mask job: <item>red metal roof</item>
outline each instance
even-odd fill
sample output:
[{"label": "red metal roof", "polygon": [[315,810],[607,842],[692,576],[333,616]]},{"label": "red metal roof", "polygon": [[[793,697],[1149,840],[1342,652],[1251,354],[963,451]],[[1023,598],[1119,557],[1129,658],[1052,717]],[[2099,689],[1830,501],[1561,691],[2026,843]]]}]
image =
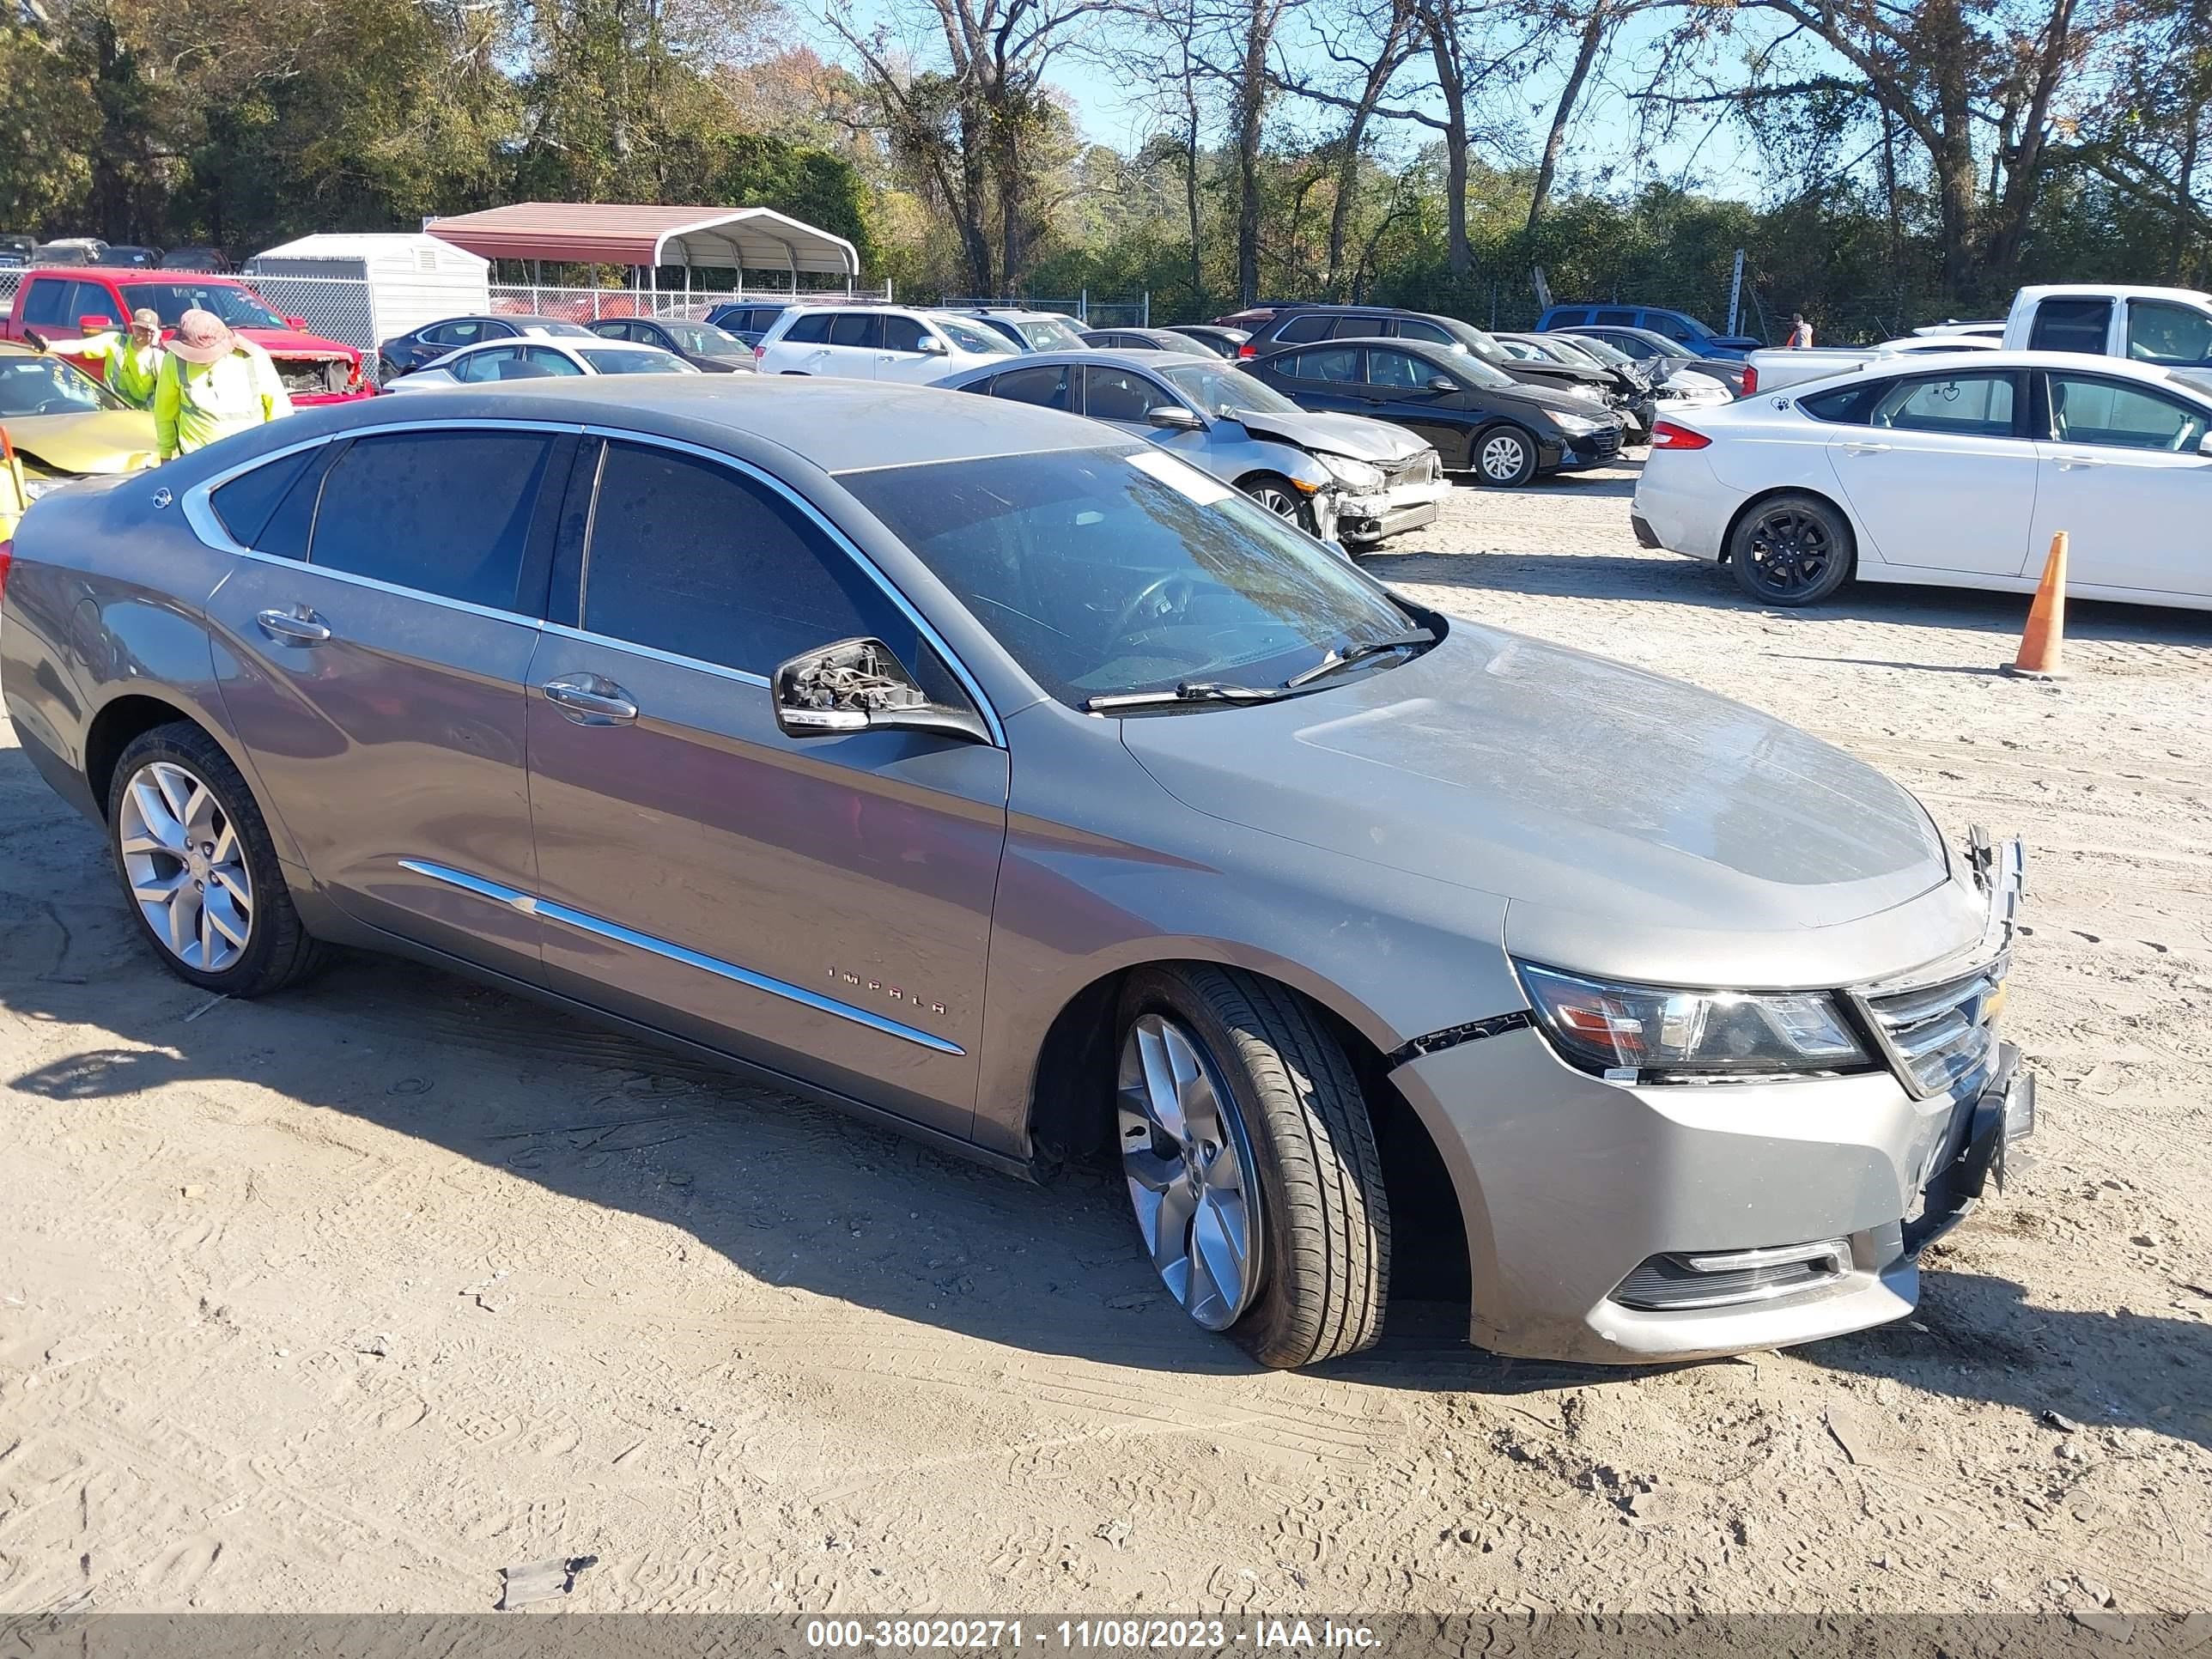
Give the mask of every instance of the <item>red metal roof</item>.
[{"label": "red metal roof", "polygon": [[766,209],[644,204],[526,203],[430,221],[423,227],[428,234],[488,258],[534,259],[637,266],[680,265],[781,270],[849,276],[858,275],[857,252],[845,239]]}]

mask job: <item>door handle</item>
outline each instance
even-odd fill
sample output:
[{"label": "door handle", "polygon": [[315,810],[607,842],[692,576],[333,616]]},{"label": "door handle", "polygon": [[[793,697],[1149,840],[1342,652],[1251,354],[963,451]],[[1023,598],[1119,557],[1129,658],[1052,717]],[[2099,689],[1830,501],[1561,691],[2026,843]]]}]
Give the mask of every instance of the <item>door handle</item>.
[{"label": "door handle", "polygon": [[540,689],[545,698],[561,709],[566,718],[581,726],[605,726],[632,723],[638,716],[639,708],[621,686],[597,674],[582,673],[563,677],[544,683]]},{"label": "door handle", "polygon": [[1852,442],[1844,442],[1840,447],[1847,455],[1867,455],[1889,453],[1893,446],[1887,444]]},{"label": "door handle", "polygon": [[332,629],[312,608],[303,604],[289,611],[273,608],[260,611],[256,617],[257,624],[265,635],[282,643],[301,646],[312,646],[325,642],[332,637]]},{"label": "door handle", "polygon": [[2067,453],[2054,456],[2055,463],[2061,470],[2069,470],[2094,468],[2106,464],[2103,458],[2091,455]]}]

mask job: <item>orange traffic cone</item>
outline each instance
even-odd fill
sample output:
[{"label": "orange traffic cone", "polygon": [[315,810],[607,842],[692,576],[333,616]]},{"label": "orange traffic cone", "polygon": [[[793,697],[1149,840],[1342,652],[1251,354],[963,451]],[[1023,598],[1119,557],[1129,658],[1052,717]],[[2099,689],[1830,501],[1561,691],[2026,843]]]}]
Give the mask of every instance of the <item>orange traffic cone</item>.
[{"label": "orange traffic cone", "polygon": [[2066,577],[2069,535],[2062,530],[2054,536],[2046,565],[2033,599],[2016,660],[2000,671],[2011,677],[2051,681],[2062,676]]}]

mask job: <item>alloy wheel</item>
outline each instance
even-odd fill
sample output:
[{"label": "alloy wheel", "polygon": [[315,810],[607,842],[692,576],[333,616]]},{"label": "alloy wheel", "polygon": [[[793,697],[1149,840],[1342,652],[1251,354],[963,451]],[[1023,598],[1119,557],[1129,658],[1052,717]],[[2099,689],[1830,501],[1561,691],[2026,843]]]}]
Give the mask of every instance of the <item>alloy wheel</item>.
[{"label": "alloy wheel", "polygon": [[244,842],[214,792],[191,771],[173,761],[151,761],[133,775],[123,795],[118,841],[131,890],[150,931],[180,963],[203,973],[220,973],[236,963],[252,936],[252,890]]},{"label": "alloy wheel", "polygon": [[1527,463],[1527,447],[1524,441],[1513,434],[1502,433],[1494,435],[1483,444],[1480,454],[1480,465],[1485,475],[1495,482],[1510,483],[1518,477]]},{"label": "alloy wheel", "polygon": [[1758,586],[1778,598],[1794,598],[1814,590],[1827,574],[1836,551],[1828,528],[1818,517],[1796,507],[1783,507],[1766,513],[1753,526],[1747,547]]},{"label": "alloy wheel", "polygon": [[1297,522],[1300,516],[1300,504],[1291,493],[1272,484],[1261,483],[1249,490],[1250,498],[1268,511],[1283,519]]},{"label": "alloy wheel", "polygon": [[1258,1179],[1249,1140],[1232,1097],[1211,1057],[1188,1030],[1162,1014],[1146,1013],[1133,1022],[1122,1048],[1118,1076],[1120,1141],[1130,1198],[1153,1264],[1176,1299],[1202,1327],[1220,1331],[1233,1324],[1253,1300],[1261,1267]]}]

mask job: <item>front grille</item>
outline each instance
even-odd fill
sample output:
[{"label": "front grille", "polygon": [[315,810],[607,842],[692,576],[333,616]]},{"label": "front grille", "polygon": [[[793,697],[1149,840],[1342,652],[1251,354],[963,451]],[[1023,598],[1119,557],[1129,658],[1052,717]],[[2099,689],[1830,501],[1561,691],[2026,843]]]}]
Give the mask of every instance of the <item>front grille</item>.
[{"label": "front grille", "polygon": [[1433,483],[1439,475],[1438,458],[1435,451],[1431,450],[1404,460],[1382,465],[1386,489]]},{"label": "front grille", "polygon": [[1616,455],[1621,446],[1622,435],[1620,427],[1613,426],[1593,434],[1586,442],[1597,457],[1608,458]]},{"label": "front grille", "polygon": [[1863,1005],[1880,1037],[1916,1094],[1924,1097],[1947,1092],[1986,1072],[1995,1054],[1994,1019],[2002,1004],[2008,958],[2001,956],[1978,967],[1928,985],[1866,995]]},{"label": "front grille", "polygon": [[1718,1254],[1669,1253],[1650,1256],[1614,1288],[1609,1299],[1626,1307],[1649,1311],[1685,1311],[1770,1300],[1834,1282],[1849,1273],[1851,1261],[1848,1241],[1835,1239],[1800,1245]]},{"label": "front grille", "polygon": [[289,395],[312,395],[343,392],[349,375],[349,366],[343,361],[279,360],[276,363],[279,377]]}]

